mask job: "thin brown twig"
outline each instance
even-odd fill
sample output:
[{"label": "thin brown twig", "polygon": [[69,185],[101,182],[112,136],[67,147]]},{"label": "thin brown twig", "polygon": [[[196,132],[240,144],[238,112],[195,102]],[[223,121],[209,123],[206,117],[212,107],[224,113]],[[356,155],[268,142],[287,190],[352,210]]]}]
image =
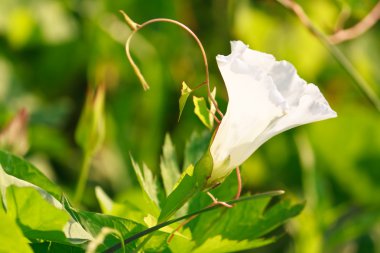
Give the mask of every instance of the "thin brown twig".
[{"label": "thin brown twig", "polygon": [[238,188],[237,192],[235,196],[235,199],[239,199],[241,195],[242,187],[242,183],[240,170],[239,166],[237,167],[236,168],[236,172],[237,178]]},{"label": "thin brown twig", "polygon": [[206,54],[203,45],[199,39],[196,35],[190,28],[178,21],[170,19],[164,18],[158,18],[147,21],[141,24],[134,23],[123,11],[120,11],[123,15],[127,23],[133,31],[129,36],[126,43],[125,48],[127,57],[131,64],[136,74],[140,80],[143,86],[144,90],[150,89],[147,83],[140,70],[134,61],[130,53],[130,43],[132,38],[137,32],[145,27],[150,24],[155,23],[163,22],[170,23],[174,24],[180,27],[189,33],[194,39],[199,47],[201,51],[204,63],[205,69],[205,82],[207,86],[208,97],[209,97],[216,109],[216,110],[221,117],[223,117],[223,113],[220,110],[215,99],[212,97],[211,92],[210,83],[208,62]]},{"label": "thin brown twig", "polygon": [[369,13],[359,22],[355,25],[347,29],[343,29],[338,31],[329,37],[329,41],[333,44],[337,44],[341,43],[345,41],[354,39],[358,37],[367,31],[374,25],[375,25],[380,18],[380,0]]},{"label": "thin brown twig", "polygon": [[342,67],[352,79],[357,87],[366,97],[374,106],[380,112],[380,100],[376,93],[370,85],[360,74],[352,64],[342,52],[337,47],[332,44],[329,40],[322,32],[317,29],[305,13],[302,8],[302,7],[292,0],[277,0],[279,3],[294,13],[299,19],[304,26],[319,40]]}]

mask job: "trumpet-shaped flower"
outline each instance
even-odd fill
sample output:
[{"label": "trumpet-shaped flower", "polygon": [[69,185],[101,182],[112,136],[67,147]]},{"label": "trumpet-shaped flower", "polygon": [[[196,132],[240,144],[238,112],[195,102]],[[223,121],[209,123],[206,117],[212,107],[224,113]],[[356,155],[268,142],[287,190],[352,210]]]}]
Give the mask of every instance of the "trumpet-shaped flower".
[{"label": "trumpet-shaped flower", "polygon": [[217,131],[210,150],[214,162],[214,166],[211,177],[208,182],[212,184],[222,180],[236,167],[240,165],[258,148],[271,137],[296,126],[335,117],[336,113],[331,108],[315,84],[308,84],[299,77],[293,65],[286,61],[278,61],[271,55],[253,50],[240,41],[232,41],[231,46],[231,54],[227,56],[220,55],[216,57],[218,66],[226,85],[229,101],[225,115]]}]

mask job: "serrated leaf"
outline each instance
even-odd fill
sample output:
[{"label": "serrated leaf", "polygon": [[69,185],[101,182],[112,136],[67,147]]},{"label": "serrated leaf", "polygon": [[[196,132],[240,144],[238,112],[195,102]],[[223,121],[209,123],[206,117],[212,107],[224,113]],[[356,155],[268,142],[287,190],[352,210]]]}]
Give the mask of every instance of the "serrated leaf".
[{"label": "serrated leaf", "polygon": [[165,137],[165,141],[163,147],[163,154],[161,158],[160,169],[161,167],[161,173],[166,194],[167,196],[171,193],[174,188],[174,186],[178,180],[180,176],[175,149],[170,138],[171,137],[168,133]]},{"label": "serrated leaf", "polygon": [[[278,203],[266,210],[266,207],[272,197],[267,197],[254,201],[247,201],[228,210],[224,209],[212,215],[208,214],[203,215],[197,222],[193,231],[194,239],[199,244],[204,243],[208,238],[220,235],[224,238],[231,240],[251,240],[256,239],[266,234],[281,225],[290,218],[299,214],[302,210],[304,206],[304,203],[298,204],[291,204],[290,201],[285,200]],[[204,225],[208,222],[208,226]]]},{"label": "serrated leaf", "polygon": [[[125,239],[123,243],[127,244],[139,239],[162,228],[185,219],[215,210],[221,209],[222,206],[225,209],[222,205],[212,205],[180,217],[164,222],[160,223],[153,227],[147,229],[143,231],[137,233],[130,237]],[[231,200],[226,202],[227,204],[232,205],[239,203],[256,200],[264,198],[272,197],[277,196],[284,194],[284,191],[274,191],[257,194],[249,196],[242,197],[238,199]],[[106,252],[113,252],[121,247],[121,244],[117,244],[107,250]],[[186,233],[187,236],[190,233]],[[176,237],[179,238],[184,238],[182,237]]]},{"label": "serrated leaf", "polygon": [[213,126],[213,122],[211,118],[210,117],[210,112],[207,106],[205,99],[202,97],[198,98],[200,97],[193,96],[193,101],[195,108],[194,107],[194,112],[205,126],[209,129],[211,130]]},{"label": "serrated leaf", "polygon": [[31,253],[33,252],[29,245],[29,241],[23,234],[21,230],[17,224],[14,219],[9,216],[0,208],[0,241],[3,243],[0,243],[0,252],[7,253],[20,252]]},{"label": "serrated leaf", "polygon": [[69,219],[69,215],[63,210],[59,210],[46,201],[35,188],[27,187],[23,187],[9,186],[7,189],[6,199],[7,207],[7,215],[15,219],[20,226],[25,236],[32,239],[40,240],[40,239],[58,242],[67,243],[67,241],[63,229]]},{"label": "serrated leaf", "polygon": [[[17,178],[33,184],[43,189],[54,196],[55,198],[60,199],[62,192],[59,187],[52,182],[35,167],[30,163],[14,155],[4,151],[0,150],[0,165],[6,174],[13,176]],[[2,183],[1,186],[5,186]]]},{"label": "serrated leaf", "polygon": [[168,197],[162,208],[158,221],[161,222],[165,221],[168,219],[187,202],[192,197],[196,194],[203,190],[211,173],[213,165],[213,161],[210,152],[206,152],[202,158],[194,167],[194,171],[192,175],[187,174],[183,177],[178,185],[172,193]]},{"label": "serrated leaf", "polygon": [[182,82],[181,95],[179,101],[179,114],[178,121],[179,121],[181,116],[186,103],[189,96],[192,91],[187,85],[185,82]]},{"label": "serrated leaf", "polygon": [[153,174],[149,168],[144,164],[143,166],[143,170],[140,169],[140,167],[134,160],[131,155],[131,161],[139,183],[141,188],[142,188],[148,199],[151,203],[152,210],[153,214],[159,213],[158,212],[159,208],[158,191],[158,187],[157,182],[153,175]]}]

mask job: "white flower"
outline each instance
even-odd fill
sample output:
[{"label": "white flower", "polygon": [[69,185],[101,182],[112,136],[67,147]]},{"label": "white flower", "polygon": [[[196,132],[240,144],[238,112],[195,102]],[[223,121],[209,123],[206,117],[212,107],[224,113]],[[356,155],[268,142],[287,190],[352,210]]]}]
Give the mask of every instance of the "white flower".
[{"label": "white flower", "polygon": [[209,180],[210,184],[220,181],[236,167],[240,165],[258,148],[269,139],[275,135],[294,127],[316,121],[336,117],[336,113],[331,108],[315,84],[308,84],[298,76],[295,68],[288,61],[276,61],[272,55],[249,49],[247,45],[238,40],[231,42],[232,53],[227,56],[217,55],[218,66],[226,85],[229,99],[227,110],[214,138],[211,148],[211,153],[214,163],[212,174]]}]

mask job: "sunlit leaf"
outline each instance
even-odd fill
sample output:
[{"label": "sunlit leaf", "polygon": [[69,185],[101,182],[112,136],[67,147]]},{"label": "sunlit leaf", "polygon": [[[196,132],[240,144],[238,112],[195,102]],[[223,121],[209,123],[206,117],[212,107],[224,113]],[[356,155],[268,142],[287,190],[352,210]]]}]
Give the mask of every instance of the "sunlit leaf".
[{"label": "sunlit leaf", "polygon": [[17,224],[15,220],[8,215],[0,207],[0,241],[3,243],[0,243],[0,252],[8,253],[17,252],[22,252],[29,253],[33,252],[29,245],[28,246],[29,241],[23,234],[20,228]]},{"label": "sunlit leaf", "polygon": [[185,82],[182,82],[181,97],[180,95],[179,104],[179,112],[178,121],[179,121],[181,116],[186,103],[189,96],[192,91],[187,85]]},{"label": "sunlit leaf", "polygon": [[41,239],[64,243],[67,242],[63,229],[65,225],[68,221],[70,216],[63,210],[58,209],[46,201],[36,189],[29,187],[23,187],[9,186],[7,189],[6,199],[7,207],[7,215],[8,215],[17,221],[26,237],[34,239]]},{"label": "sunlit leaf", "polygon": [[203,190],[206,184],[207,180],[210,175],[213,166],[211,154],[208,152],[206,152],[200,161],[195,165],[194,170],[192,175],[187,174],[183,177],[178,185],[172,193],[168,197],[162,208],[159,218],[159,222],[165,221],[169,218],[179,209],[192,197],[196,194]]},{"label": "sunlit leaf", "polygon": [[158,188],[157,181],[154,177],[153,174],[149,168],[144,164],[143,166],[143,170],[141,170],[139,165],[133,160],[132,155],[131,157],[131,161],[139,183],[144,192],[151,203],[152,210],[153,214],[157,212],[159,207],[158,192]]},{"label": "sunlit leaf", "polygon": [[[220,235],[207,239],[203,244],[196,248],[188,252],[195,253],[206,253],[219,252],[217,253],[232,252],[246,250],[261,247],[269,244],[274,242],[275,238],[264,239],[246,240],[231,240],[224,238]],[[176,252],[181,252],[180,250]]]},{"label": "sunlit leaf", "polygon": [[7,174],[15,177],[38,186],[54,196],[56,199],[60,199],[62,193],[59,187],[53,183],[35,167],[30,163],[16,156],[1,150],[0,151],[0,165]]},{"label": "sunlit leaf", "polygon": [[160,169],[161,167],[161,173],[166,194],[167,195],[169,195],[173,189],[175,184],[179,178],[180,176],[175,149],[170,138],[169,134],[168,133],[165,137],[165,141],[163,147],[163,154],[161,158]]},{"label": "sunlit leaf", "polygon": [[195,108],[194,107],[194,112],[205,126],[209,129],[211,130],[213,126],[213,117],[210,111],[204,98],[202,97],[198,98],[200,97],[193,96],[193,101]]}]

